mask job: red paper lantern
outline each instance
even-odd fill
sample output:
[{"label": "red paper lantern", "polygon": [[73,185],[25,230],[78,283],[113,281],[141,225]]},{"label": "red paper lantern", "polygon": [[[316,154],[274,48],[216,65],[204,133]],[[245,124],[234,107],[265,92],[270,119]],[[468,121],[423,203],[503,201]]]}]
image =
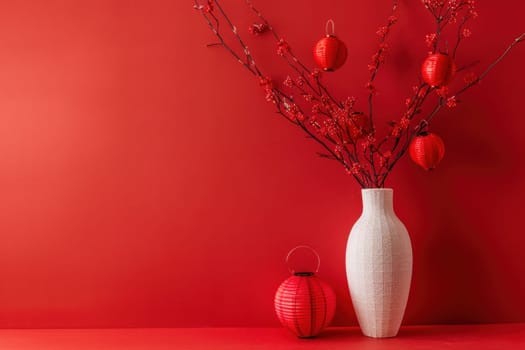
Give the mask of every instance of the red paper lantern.
[{"label": "red paper lantern", "polygon": [[[314,60],[321,69],[325,71],[333,71],[341,67],[347,59],[347,49],[345,44],[333,34],[334,28],[334,21],[329,20],[326,27],[327,35],[316,43],[313,49]],[[332,26],[332,33],[328,35],[328,26],[331,22]]]},{"label": "red paper lantern", "polygon": [[[287,328],[300,338],[306,338],[313,337],[320,333],[326,326],[330,324],[335,312],[336,300],[335,294],[331,287],[317,277],[314,272],[294,272],[292,276],[285,280],[279,287],[275,295],[274,304],[277,316],[282,325]],[[293,249],[288,256],[296,249],[305,246],[301,246]]]},{"label": "red paper lantern", "polygon": [[369,134],[370,126],[370,118],[366,114],[362,113],[352,113],[349,120],[347,122],[348,136],[345,132],[343,135],[343,140],[346,142],[354,142],[359,139]]},{"label": "red paper lantern", "polygon": [[445,153],[445,148],[444,143],[440,137],[432,133],[423,133],[413,139],[409,147],[409,153],[412,160],[426,170],[432,170],[438,165],[443,158]]},{"label": "red paper lantern", "polygon": [[370,128],[370,119],[366,114],[362,113],[353,113],[352,116],[351,116],[356,127],[363,131],[364,133],[368,133]]},{"label": "red paper lantern", "polygon": [[422,79],[428,84],[433,87],[439,87],[448,85],[452,80],[456,73],[456,66],[453,60],[450,56],[445,54],[438,53],[429,55],[423,63],[421,69]]}]

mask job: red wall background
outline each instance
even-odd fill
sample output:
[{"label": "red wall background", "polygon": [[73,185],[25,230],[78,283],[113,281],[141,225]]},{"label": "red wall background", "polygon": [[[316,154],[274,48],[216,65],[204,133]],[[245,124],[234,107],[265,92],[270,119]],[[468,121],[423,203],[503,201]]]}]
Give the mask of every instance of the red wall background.
[{"label": "red wall background", "polygon": [[[345,282],[344,257],[347,235],[361,208],[359,186],[335,164],[315,157],[317,146],[272,112],[255,80],[221,49],[204,47],[214,39],[190,1],[101,0],[89,1],[3,1],[0,8],[0,327],[246,326],[275,326],[272,299],[277,286],[289,275],[283,260],[289,249],[304,242],[316,248],[322,259],[320,276],[335,287],[338,298],[337,324],[356,324]],[[523,161],[523,92],[525,45],[519,47],[455,108],[438,116],[433,128],[447,144],[447,155],[437,171],[427,174],[406,159],[399,164],[386,185],[395,189],[395,209],[411,233],[414,251],[414,277],[405,323],[444,323],[525,321],[525,264],[522,257],[525,244],[522,221],[525,168]],[[338,96],[363,95],[367,64],[376,44],[376,30],[388,15],[391,1],[288,0],[255,2],[310,66],[310,48],[324,33],[325,20],[334,18],[338,34],[349,46],[349,60],[343,68],[325,79]],[[426,52],[423,38],[432,28],[419,0],[404,0],[392,38],[393,51],[381,76],[379,111],[400,111]],[[461,52],[459,64],[481,59],[480,68],[485,66],[524,30],[522,1],[478,1],[480,17],[471,26],[473,35]],[[248,42],[264,68],[273,73],[284,69],[268,36]],[[243,31],[254,20],[241,1],[223,0],[223,4]]]}]

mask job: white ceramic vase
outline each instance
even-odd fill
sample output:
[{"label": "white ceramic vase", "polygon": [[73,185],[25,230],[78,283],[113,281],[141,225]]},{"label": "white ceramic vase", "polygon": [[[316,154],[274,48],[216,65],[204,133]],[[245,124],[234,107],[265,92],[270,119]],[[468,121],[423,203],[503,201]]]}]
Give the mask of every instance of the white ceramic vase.
[{"label": "white ceramic vase", "polygon": [[353,227],[348,238],[346,253],[346,265],[347,279],[354,308],[363,334],[367,336],[376,338],[393,337],[397,335],[402,321],[409,293],[412,273],[412,250],[409,235],[404,225],[398,218],[393,209],[393,189],[362,189],[363,209],[362,214]]}]

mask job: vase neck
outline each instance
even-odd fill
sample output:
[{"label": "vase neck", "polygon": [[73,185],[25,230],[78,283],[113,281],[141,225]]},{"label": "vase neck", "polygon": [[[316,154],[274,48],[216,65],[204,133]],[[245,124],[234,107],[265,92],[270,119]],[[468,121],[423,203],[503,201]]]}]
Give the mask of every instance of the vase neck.
[{"label": "vase neck", "polygon": [[363,214],[368,213],[373,213],[378,211],[389,212],[393,212],[393,189],[383,189],[363,189],[362,192],[363,210]]}]

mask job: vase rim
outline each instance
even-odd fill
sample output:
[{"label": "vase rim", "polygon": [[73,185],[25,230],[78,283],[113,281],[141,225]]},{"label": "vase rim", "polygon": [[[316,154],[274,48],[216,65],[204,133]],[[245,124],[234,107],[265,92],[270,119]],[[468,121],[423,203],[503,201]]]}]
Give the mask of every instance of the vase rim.
[{"label": "vase rim", "polygon": [[391,192],[394,190],[391,188],[362,188],[362,192]]}]

